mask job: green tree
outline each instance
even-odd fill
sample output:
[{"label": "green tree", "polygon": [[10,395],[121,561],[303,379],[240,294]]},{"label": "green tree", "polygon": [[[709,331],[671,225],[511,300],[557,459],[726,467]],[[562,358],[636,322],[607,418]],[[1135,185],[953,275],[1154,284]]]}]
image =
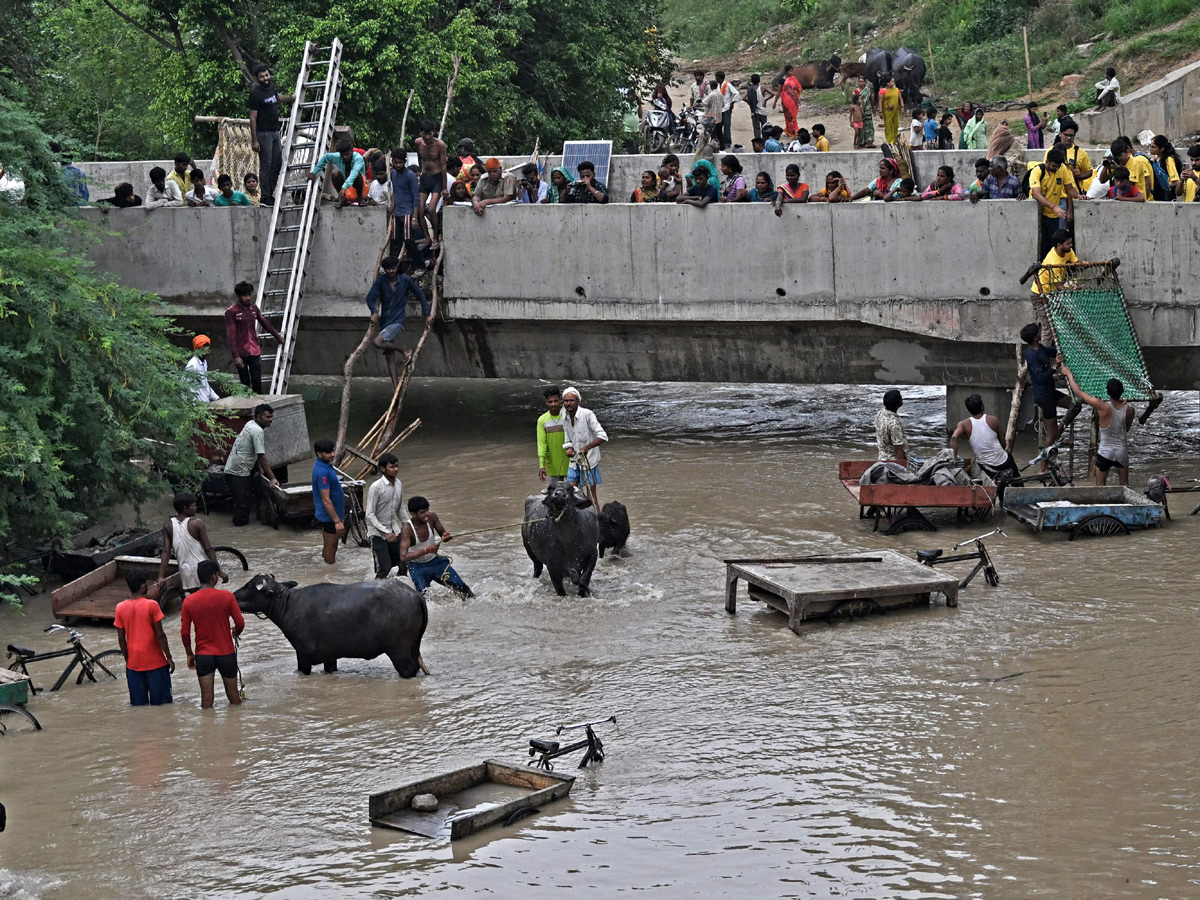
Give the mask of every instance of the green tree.
[{"label": "green tree", "polygon": [[180,375],[187,355],[169,342],[175,328],[156,312],[156,297],[116,286],[96,274],[76,249],[92,232],[76,212],[44,134],[29,113],[5,94],[6,84],[0,80],[0,163],[26,183],[24,199],[0,193],[0,541],[1,555],[9,557],[14,547],[32,548],[49,537],[67,535],[120,503],[139,504],[166,491],[169,479],[193,486],[200,470],[192,439],[213,423],[208,408],[187,399]]}]

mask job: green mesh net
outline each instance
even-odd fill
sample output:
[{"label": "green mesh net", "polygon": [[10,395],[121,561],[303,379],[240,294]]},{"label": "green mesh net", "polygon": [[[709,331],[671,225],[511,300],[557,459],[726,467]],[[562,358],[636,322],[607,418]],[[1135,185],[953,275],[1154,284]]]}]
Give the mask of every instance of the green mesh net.
[{"label": "green mesh net", "polygon": [[1124,400],[1148,400],[1152,392],[1144,359],[1115,269],[1106,264],[1079,270],[1056,291],[1046,296],[1044,308],[1055,342],[1081,388],[1094,397],[1105,398],[1107,381],[1114,376],[1124,383]]}]

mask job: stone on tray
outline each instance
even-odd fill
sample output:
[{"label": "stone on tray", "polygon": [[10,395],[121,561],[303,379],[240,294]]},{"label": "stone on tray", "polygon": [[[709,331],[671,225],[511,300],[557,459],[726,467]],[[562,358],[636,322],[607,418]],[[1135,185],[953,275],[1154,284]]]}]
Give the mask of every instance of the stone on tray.
[{"label": "stone on tray", "polygon": [[434,794],[419,794],[414,797],[411,804],[413,809],[417,811],[435,811],[438,807],[438,799]]}]

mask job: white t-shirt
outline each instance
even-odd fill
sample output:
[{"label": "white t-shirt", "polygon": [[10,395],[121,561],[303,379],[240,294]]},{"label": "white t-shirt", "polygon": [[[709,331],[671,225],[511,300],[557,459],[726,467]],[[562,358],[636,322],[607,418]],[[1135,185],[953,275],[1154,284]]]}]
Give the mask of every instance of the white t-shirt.
[{"label": "white t-shirt", "polygon": [[723,84],[724,90],[722,112],[727,111],[731,109],[733,105],[740,99],[740,93],[736,87],[731,83],[727,81]]},{"label": "white t-shirt", "polygon": [[1119,79],[1115,78],[1098,81],[1095,85],[1099,96],[1103,94],[1107,91],[1112,91],[1115,96],[1115,100],[1119,102],[1121,98],[1120,86]]},{"label": "white t-shirt", "polygon": [[[203,199],[210,204],[219,196],[219,192],[211,185],[205,184],[203,187]],[[185,199],[191,201],[196,201],[199,199],[196,193],[195,185],[189,190]]]},{"label": "white t-shirt", "polygon": [[224,473],[239,476],[248,476],[252,474],[258,455],[265,454],[265,434],[263,428],[252,419],[243,428],[235,440],[224,468]]},{"label": "white t-shirt", "polygon": [[391,196],[389,186],[387,182],[381,183],[372,178],[368,192],[368,198],[381,205],[390,206]]},{"label": "white t-shirt", "polygon": [[920,119],[913,118],[910,123],[910,145],[916,146],[924,143],[924,133],[923,124]]}]

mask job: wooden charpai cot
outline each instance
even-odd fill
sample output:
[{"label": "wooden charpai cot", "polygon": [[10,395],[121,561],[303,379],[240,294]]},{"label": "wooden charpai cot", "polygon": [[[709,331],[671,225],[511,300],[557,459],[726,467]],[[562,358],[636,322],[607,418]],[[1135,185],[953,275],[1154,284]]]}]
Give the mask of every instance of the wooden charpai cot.
[{"label": "wooden charpai cot", "polygon": [[804,621],[820,618],[831,621],[835,618],[919,605],[928,605],[933,592],[943,594],[948,607],[958,606],[959,581],[892,550],[879,550],[794,558],[726,560],[726,612],[736,614],[737,581],[745,580],[750,598],[764,602],[788,616],[788,626],[798,635]]}]

